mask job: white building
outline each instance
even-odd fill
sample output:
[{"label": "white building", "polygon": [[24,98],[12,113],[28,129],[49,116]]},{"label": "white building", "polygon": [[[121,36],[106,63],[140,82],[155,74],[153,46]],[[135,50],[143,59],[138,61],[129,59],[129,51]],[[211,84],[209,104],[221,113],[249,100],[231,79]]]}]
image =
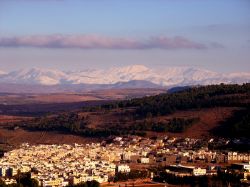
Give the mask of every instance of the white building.
[{"label": "white building", "polygon": [[228,162],[237,161],[250,161],[250,154],[248,153],[242,153],[232,152],[228,152],[227,156],[227,160]]},{"label": "white building", "polygon": [[42,182],[42,186],[46,187],[53,186],[63,186],[63,184],[64,180],[62,178],[58,178],[56,179],[51,179],[43,180]]},{"label": "white building", "polygon": [[130,167],[127,165],[121,165],[117,166],[117,171],[123,173],[129,173],[130,171]]},{"label": "white building", "polygon": [[149,162],[149,158],[143,157],[141,159],[141,163],[148,164]]},{"label": "white building", "polygon": [[167,171],[168,172],[170,171],[176,173],[174,174],[179,174],[192,175],[197,176],[206,175],[206,169],[199,168],[192,166],[175,165],[171,165]]},{"label": "white building", "polygon": [[206,169],[198,168],[194,168],[193,171],[193,175],[197,176],[206,175]]}]

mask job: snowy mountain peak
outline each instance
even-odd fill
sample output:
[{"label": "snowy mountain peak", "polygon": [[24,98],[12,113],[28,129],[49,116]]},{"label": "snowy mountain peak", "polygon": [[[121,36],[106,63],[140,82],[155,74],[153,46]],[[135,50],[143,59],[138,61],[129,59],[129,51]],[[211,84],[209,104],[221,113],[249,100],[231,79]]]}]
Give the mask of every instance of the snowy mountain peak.
[{"label": "snowy mountain peak", "polygon": [[170,86],[201,85],[209,84],[230,83],[239,83],[250,82],[250,72],[242,73],[236,73],[224,74],[211,71],[204,69],[192,67],[169,67],[158,69],[149,68],[145,66],[141,65],[130,65],[132,66],[118,67],[112,68],[105,70],[88,69],[84,70],[76,71],[68,71],[66,72],[57,70],[49,69],[32,68],[9,72],[10,73],[0,73],[0,82],[5,83],[32,84],[50,85],[67,84],[115,84],[119,82],[140,81],[146,81],[156,85],[163,86]]},{"label": "snowy mountain peak", "polygon": [[132,66],[127,66],[120,68],[116,68],[119,69],[121,71],[128,73],[135,73],[147,71],[150,69],[143,65],[130,65]]}]

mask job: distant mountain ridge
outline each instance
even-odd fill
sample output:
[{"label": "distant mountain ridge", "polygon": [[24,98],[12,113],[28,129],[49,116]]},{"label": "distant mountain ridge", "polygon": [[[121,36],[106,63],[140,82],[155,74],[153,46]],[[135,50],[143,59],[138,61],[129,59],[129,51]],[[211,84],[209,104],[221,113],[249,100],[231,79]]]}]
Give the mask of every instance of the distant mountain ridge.
[{"label": "distant mountain ridge", "polygon": [[152,83],[148,81],[144,81],[137,80],[133,81],[125,82],[120,82],[113,84],[66,84],[48,85],[32,84],[0,83],[0,93],[34,93],[39,94],[56,93],[60,93],[79,92],[85,92],[98,90],[117,89],[145,89],[143,88],[150,89],[161,89],[159,90],[166,89],[166,88]]},{"label": "distant mountain ridge", "polygon": [[88,69],[77,71],[64,71],[49,69],[32,68],[8,72],[4,72],[0,71],[0,84],[13,84],[36,85],[56,86],[63,85],[78,85],[82,84],[92,87],[91,85],[97,85],[107,87],[117,87],[151,87],[172,87],[177,86],[200,85],[217,84],[224,83],[228,84],[233,83],[243,83],[250,82],[250,72],[238,72],[225,74],[211,71],[204,69],[192,67],[167,67],[158,69],[156,68],[151,68],[141,65],[130,65],[132,66],[110,68],[105,70],[103,69]]}]

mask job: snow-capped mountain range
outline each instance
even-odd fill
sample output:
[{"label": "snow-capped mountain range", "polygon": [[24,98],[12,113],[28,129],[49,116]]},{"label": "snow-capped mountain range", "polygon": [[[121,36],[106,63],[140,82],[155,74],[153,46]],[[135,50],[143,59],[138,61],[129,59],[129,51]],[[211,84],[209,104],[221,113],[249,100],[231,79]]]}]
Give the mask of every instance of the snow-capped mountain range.
[{"label": "snow-capped mountain range", "polygon": [[33,85],[65,85],[88,84],[88,85],[95,84],[102,85],[113,84],[120,85],[124,83],[136,81],[144,81],[144,83],[152,83],[152,85],[157,85],[160,87],[167,87],[193,85],[201,85],[225,83],[243,83],[250,82],[250,72],[234,73],[223,74],[221,73],[211,71],[204,69],[192,67],[169,67],[156,69],[149,68],[145,66],[141,65],[130,65],[132,66],[109,68],[111,69],[87,69],[79,71],[63,71],[48,69],[44,69],[36,68],[19,70],[15,71],[7,72],[0,71],[0,83],[22,84]]}]

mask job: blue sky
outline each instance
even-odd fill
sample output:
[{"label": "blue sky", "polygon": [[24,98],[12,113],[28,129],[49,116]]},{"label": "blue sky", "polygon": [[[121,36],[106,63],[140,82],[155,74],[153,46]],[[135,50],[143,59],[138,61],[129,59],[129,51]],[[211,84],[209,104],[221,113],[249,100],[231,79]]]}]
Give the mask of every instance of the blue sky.
[{"label": "blue sky", "polygon": [[102,68],[113,66],[123,66],[133,64],[143,64],[150,67],[161,66],[195,66],[222,72],[245,71],[250,71],[250,1],[246,0],[129,0],[125,1],[119,0],[0,0],[0,70],[9,70],[32,67],[54,68],[59,69]]}]

